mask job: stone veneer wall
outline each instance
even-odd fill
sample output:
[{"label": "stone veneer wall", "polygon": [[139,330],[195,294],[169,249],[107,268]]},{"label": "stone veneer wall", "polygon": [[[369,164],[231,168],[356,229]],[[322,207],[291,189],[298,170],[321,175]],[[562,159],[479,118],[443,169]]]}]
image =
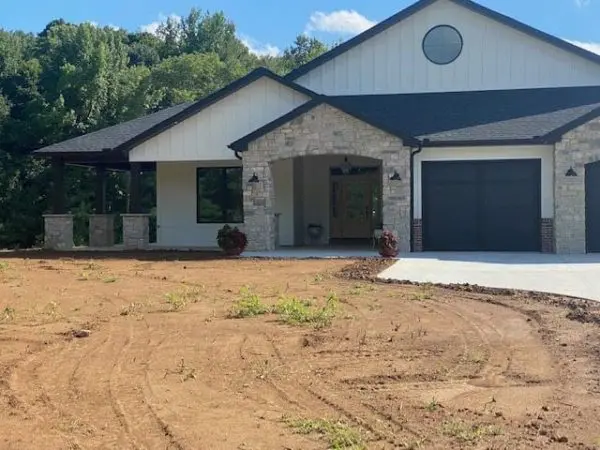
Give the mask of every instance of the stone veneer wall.
[{"label": "stone veneer wall", "polygon": [[49,214],[44,216],[44,247],[53,250],[68,250],[72,249],[74,245],[73,240],[73,216],[70,214]]},{"label": "stone veneer wall", "polygon": [[[410,251],[410,149],[404,147],[401,139],[376,128],[326,104],[322,104],[250,143],[248,151],[243,154],[243,164],[245,229],[249,240],[248,250],[272,250],[275,246],[274,189],[271,171],[271,163],[277,160],[303,156],[322,155],[357,155],[382,160],[383,212],[384,228],[393,231],[398,235],[401,252]],[[391,181],[390,177],[396,170],[400,175],[402,181]],[[254,174],[258,176],[260,183],[246,183]]]},{"label": "stone veneer wall", "polygon": [[555,253],[555,241],[554,224],[554,220],[550,218],[541,218],[541,253]]},{"label": "stone veneer wall", "polygon": [[115,243],[115,237],[114,222],[115,216],[110,214],[94,214],[89,216],[89,247],[112,247]]},{"label": "stone veneer wall", "polygon": [[122,214],[123,224],[123,244],[126,249],[146,249],[149,245],[149,214]]},{"label": "stone veneer wall", "polygon": [[412,226],[413,233],[412,252],[423,252],[423,223],[422,219],[413,219]]},{"label": "stone veneer wall", "polygon": [[[555,191],[555,214],[554,227],[556,252],[563,254],[580,254],[586,252],[585,181],[585,164],[600,160],[600,119],[595,119],[565,134],[560,142],[555,145],[555,179],[554,183]],[[572,177],[564,176],[571,166],[576,172],[578,176]]]}]

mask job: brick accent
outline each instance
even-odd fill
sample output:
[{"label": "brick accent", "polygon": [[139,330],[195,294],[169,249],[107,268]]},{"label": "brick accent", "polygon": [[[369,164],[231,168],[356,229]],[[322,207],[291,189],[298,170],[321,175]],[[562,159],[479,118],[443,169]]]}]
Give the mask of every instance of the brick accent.
[{"label": "brick accent", "polygon": [[115,244],[114,221],[114,215],[105,214],[89,215],[89,247],[111,247]]},{"label": "brick accent", "polygon": [[554,219],[550,218],[542,218],[541,221],[541,249],[542,253],[555,253],[555,242],[554,223]]},{"label": "brick accent", "polygon": [[44,247],[53,250],[68,250],[72,249],[74,245],[73,240],[73,216],[69,214],[52,214],[48,215],[44,215]]},{"label": "brick accent", "polygon": [[412,239],[413,239],[412,246],[412,252],[423,252],[423,226],[422,219],[413,219],[412,224],[412,234],[413,232]]},{"label": "brick accent", "polygon": [[[384,227],[398,234],[400,251],[407,253],[410,249],[410,150],[404,147],[401,139],[376,128],[328,105],[322,104],[252,142],[243,157],[244,203],[245,227],[249,242],[248,250],[272,250],[275,246],[274,188],[270,164],[276,160],[305,156],[320,155],[357,155],[382,160],[383,212]],[[402,179],[398,181],[389,180],[391,176],[396,170]],[[260,183],[246,183],[255,174],[259,177]]]},{"label": "brick accent", "polygon": [[149,214],[122,214],[123,224],[123,244],[126,249],[146,249],[149,244]]},{"label": "brick accent", "polygon": [[[585,207],[585,164],[600,160],[600,119],[595,119],[565,134],[560,142],[555,145],[555,200],[555,248],[557,253],[566,254],[581,254],[586,252]],[[574,177],[566,177],[566,173],[572,166],[578,175]]]}]

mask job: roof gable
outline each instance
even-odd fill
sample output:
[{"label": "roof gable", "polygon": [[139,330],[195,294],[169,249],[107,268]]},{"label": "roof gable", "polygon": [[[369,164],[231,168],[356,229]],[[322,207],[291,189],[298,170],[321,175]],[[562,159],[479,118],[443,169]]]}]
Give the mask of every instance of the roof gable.
[{"label": "roof gable", "polygon": [[[343,43],[287,74],[285,78],[289,80],[295,80],[346,52],[395,25],[407,19],[415,14],[440,0],[420,0],[410,6],[351,39]],[[543,41],[568,52],[600,65],[600,55],[596,54],[542,31],[525,24],[517,20],[483,6],[471,0],[448,0],[455,4],[498,22],[532,37]]]},{"label": "roof gable", "polygon": [[157,135],[164,132],[183,121],[260,79],[266,77],[289,88],[305,95],[311,98],[317,96],[312,91],[275,74],[269,70],[261,67],[254,70],[245,76],[233,82],[221,89],[195,102],[181,104],[135,119],[67,140],[35,151],[36,154],[81,153],[91,153],[113,151],[117,152],[130,150]]}]

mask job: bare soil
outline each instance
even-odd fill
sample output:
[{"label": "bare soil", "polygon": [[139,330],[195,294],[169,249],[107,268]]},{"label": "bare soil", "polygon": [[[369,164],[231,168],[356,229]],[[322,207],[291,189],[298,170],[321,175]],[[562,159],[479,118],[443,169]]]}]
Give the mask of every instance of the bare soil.
[{"label": "bare soil", "polygon": [[[61,255],[25,252],[0,254],[0,449],[328,449],[327,437],[318,433],[298,434],[289,420],[339,420],[362,436],[363,444],[354,448],[381,449],[404,448],[420,449],[600,449],[600,331],[597,306],[585,301],[506,291],[493,292],[473,287],[408,286],[375,282],[372,275],[387,262],[314,260],[302,261],[223,259],[197,254],[108,255],[92,254]],[[268,305],[292,296],[321,303],[332,294],[340,301],[332,326],[321,328],[284,325],[275,313],[233,320],[228,312],[246,291]]]}]

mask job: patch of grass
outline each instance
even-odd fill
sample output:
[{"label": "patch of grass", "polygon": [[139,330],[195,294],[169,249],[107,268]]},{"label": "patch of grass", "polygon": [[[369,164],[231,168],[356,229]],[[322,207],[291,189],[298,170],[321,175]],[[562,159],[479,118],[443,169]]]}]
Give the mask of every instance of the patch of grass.
[{"label": "patch of grass", "polygon": [[428,404],[427,403],[426,409],[431,412],[433,412],[437,410],[440,406],[440,404],[436,399],[434,396]]},{"label": "patch of grass", "polygon": [[502,435],[503,433],[502,429],[495,425],[470,424],[462,421],[453,421],[449,422],[444,422],[442,430],[445,435],[453,437],[462,442],[474,442],[484,437],[488,437]]},{"label": "patch of grass", "polygon": [[8,262],[2,261],[0,261],[0,271],[8,270],[9,266]]},{"label": "patch of grass", "polygon": [[319,419],[295,419],[283,418],[286,425],[293,429],[295,433],[305,435],[316,434],[327,441],[330,449],[337,450],[347,449],[358,450],[366,450],[367,448],[360,431],[339,420]]},{"label": "patch of grass", "polygon": [[422,301],[429,300],[433,298],[433,290],[431,286],[429,285],[422,285],[418,287],[418,291],[412,294],[412,300],[417,301]]},{"label": "patch of grass", "polygon": [[377,289],[376,288],[373,284],[357,284],[350,290],[349,294],[355,296],[359,296],[369,292],[373,292]]},{"label": "patch of grass", "polygon": [[243,288],[240,293],[240,297],[230,310],[229,317],[234,318],[242,318],[253,317],[265,314],[269,312],[270,308],[263,303],[259,295],[253,292],[248,288]]},{"label": "patch of grass", "polygon": [[141,313],[143,306],[141,303],[137,303],[133,302],[128,305],[124,306],[121,310],[120,315],[123,316],[135,315]]},{"label": "patch of grass", "polygon": [[103,282],[108,284],[109,283],[114,283],[118,280],[117,279],[116,277],[107,277],[102,280]]},{"label": "patch of grass", "polygon": [[313,305],[312,301],[299,299],[295,297],[282,297],[273,310],[279,315],[281,322],[293,325],[310,325],[316,328],[322,328],[330,326],[337,312],[339,301],[336,295],[332,293],[328,297],[324,306],[321,307]]},{"label": "patch of grass", "polygon": [[165,294],[165,301],[169,307],[171,311],[177,311],[181,310],[186,307],[190,303],[197,303],[200,299],[201,293],[198,288],[186,288],[186,289]]},{"label": "patch of grass", "polygon": [[0,321],[11,321],[15,318],[16,312],[14,308],[7,306],[2,310],[0,312]]}]

